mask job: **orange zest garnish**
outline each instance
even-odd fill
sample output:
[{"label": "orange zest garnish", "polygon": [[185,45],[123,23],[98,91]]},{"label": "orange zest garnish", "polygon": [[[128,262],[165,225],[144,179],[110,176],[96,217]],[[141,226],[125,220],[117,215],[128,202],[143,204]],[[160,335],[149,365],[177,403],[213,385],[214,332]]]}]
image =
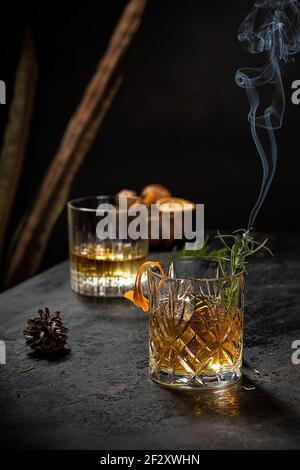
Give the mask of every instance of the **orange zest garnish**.
[{"label": "orange zest garnish", "polygon": [[142,290],[142,276],[146,269],[147,269],[151,266],[156,266],[159,270],[161,275],[165,277],[165,273],[160,263],[153,261],[149,261],[141,265],[137,273],[135,281],[135,286],[134,290],[127,291],[123,296],[134,303],[137,307],[141,308],[145,312],[149,312],[149,300],[143,295]]}]

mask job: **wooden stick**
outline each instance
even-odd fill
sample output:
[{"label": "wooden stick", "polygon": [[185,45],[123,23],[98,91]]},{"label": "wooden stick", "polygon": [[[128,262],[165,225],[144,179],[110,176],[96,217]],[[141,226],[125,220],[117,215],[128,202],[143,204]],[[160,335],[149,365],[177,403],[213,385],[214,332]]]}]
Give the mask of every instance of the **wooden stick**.
[{"label": "wooden stick", "polygon": [[63,136],[60,146],[42,183],[38,195],[30,213],[23,223],[20,231],[20,235],[12,248],[5,281],[6,288],[33,274],[41,259],[45,248],[45,243],[49,237],[55,221],[65,205],[70,185],[93,140],[107,110],[112,98],[104,99],[111,78],[130,43],[140,23],[147,0],[130,0],[113,34],[107,49],[97,68],[95,73],[87,87],[81,102],[70,121]]},{"label": "wooden stick", "polygon": [[22,170],[29,132],[32,115],[35,94],[38,75],[38,65],[37,65],[31,32],[28,28],[25,33],[23,45],[19,62],[17,68],[12,102],[10,106],[8,122],[4,134],[3,144],[0,157],[0,259],[2,258],[4,242],[7,228]]}]

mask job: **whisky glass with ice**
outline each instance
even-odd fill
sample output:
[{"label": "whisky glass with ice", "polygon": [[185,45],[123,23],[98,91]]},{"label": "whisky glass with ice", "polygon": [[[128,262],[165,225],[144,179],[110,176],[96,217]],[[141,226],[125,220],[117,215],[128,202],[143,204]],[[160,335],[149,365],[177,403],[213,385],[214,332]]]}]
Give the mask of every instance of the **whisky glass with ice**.
[{"label": "whisky glass with ice", "polygon": [[155,267],[148,269],[149,303],[150,308],[149,323],[150,378],[162,385],[173,388],[186,390],[224,387],[234,383],[240,379],[242,362],[244,297],[245,273],[241,272],[235,276],[220,274],[212,261],[191,257],[191,259],[179,259],[164,267],[167,276],[162,276]]}]

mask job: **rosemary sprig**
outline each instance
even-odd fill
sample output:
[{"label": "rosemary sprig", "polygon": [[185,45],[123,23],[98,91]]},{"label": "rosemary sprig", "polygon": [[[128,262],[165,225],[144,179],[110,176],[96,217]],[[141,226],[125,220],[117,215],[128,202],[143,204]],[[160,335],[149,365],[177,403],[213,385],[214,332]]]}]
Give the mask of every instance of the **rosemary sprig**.
[{"label": "rosemary sprig", "polygon": [[[215,239],[219,239],[223,245],[225,250],[222,257],[216,257],[216,259],[223,272],[224,268],[224,262],[230,263],[231,275],[234,275],[240,272],[246,271],[246,266],[248,263],[248,258],[252,256],[263,248],[272,255],[271,250],[267,246],[268,239],[266,239],[262,242],[257,242],[251,234],[249,229],[247,230],[242,229],[237,231],[232,235],[221,235],[219,231]],[[232,244],[228,244],[227,240],[231,240]]]},{"label": "rosemary sprig", "polygon": [[257,242],[251,233],[250,229],[246,230],[242,229],[235,232],[231,235],[222,235],[219,231],[215,239],[221,242],[222,247],[216,250],[211,250],[208,241],[208,237],[205,238],[204,244],[200,250],[182,250],[181,256],[194,256],[201,257],[210,261],[217,263],[218,267],[218,272],[221,273],[221,277],[227,277],[226,286],[222,287],[220,301],[225,308],[230,308],[237,303],[240,289],[239,279],[235,276],[240,273],[246,272],[246,267],[249,258],[259,251],[263,249],[267,251],[272,255],[271,251],[267,246],[268,238],[262,242]]},{"label": "rosemary sprig", "polygon": [[209,245],[208,246],[209,236],[207,235],[204,240],[202,247],[199,249],[189,249],[189,250],[184,247],[181,251],[180,254],[180,256],[187,257],[185,256],[190,256],[203,257],[207,256],[208,249]]},{"label": "rosemary sprig", "polygon": [[227,235],[221,234],[218,230],[218,235],[214,237],[221,242],[222,247],[217,249],[212,250],[209,241],[209,236],[206,236],[203,245],[200,249],[188,249],[184,248],[180,253],[180,257],[189,257],[191,256],[205,258],[217,262],[220,270],[225,277],[225,264],[229,263],[230,269],[229,275],[233,275],[246,270],[246,266],[248,263],[248,258],[252,256],[259,251],[263,249],[267,251],[272,255],[271,250],[267,247],[268,239],[265,239],[262,243],[255,240],[251,233],[251,229],[242,229],[236,231],[231,235]]},{"label": "rosemary sprig", "polygon": [[217,258],[216,260],[224,276],[225,274],[225,268],[224,263],[229,263],[230,269],[230,275],[232,276],[228,282],[228,284],[222,291],[221,300],[225,308],[230,308],[234,305],[236,305],[239,294],[239,281],[235,276],[240,273],[246,272],[246,266],[249,258],[262,249],[267,250],[272,255],[271,250],[266,245],[268,241],[267,239],[260,243],[254,239],[249,230],[240,230],[231,235],[221,235],[219,231],[216,238],[220,240],[224,247],[225,251],[225,256]]},{"label": "rosemary sprig", "polygon": [[201,248],[199,249],[186,249],[185,247],[180,251],[179,256],[182,257],[196,257],[207,258],[211,259],[212,258],[217,259],[221,258],[226,255],[226,251],[224,247],[217,249],[211,249],[211,245],[209,243],[209,238],[211,238],[207,235]]}]

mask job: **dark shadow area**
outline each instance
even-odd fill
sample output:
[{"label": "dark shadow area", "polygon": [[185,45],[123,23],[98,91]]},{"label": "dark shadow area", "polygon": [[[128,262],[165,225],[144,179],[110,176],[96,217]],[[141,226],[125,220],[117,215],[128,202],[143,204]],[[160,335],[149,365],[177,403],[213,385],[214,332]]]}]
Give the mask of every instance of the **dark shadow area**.
[{"label": "dark shadow area", "polygon": [[71,357],[71,349],[64,348],[56,352],[50,353],[45,352],[35,351],[28,353],[28,355],[31,359],[39,361],[56,362],[64,362]]},{"label": "dark shadow area", "polygon": [[226,389],[201,391],[170,391],[189,411],[192,415],[200,420],[211,422],[221,419],[220,426],[222,430],[222,424],[228,423],[246,426],[244,438],[247,439],[247,434],[251,427],[261,423],[265,442],[269,441],[267,435],[282,435],[282,448],[288,448],[288,443],[294,439],[299,446],[300,415],[292,406],[290,407],[280,401],[270,393],[264,389],[263,385],[258,384],[249,377],[246,369],[240,382]]},{"label": "dark shadow area", "polygon": [[[245,51],[238,42],[238,29],[252,2],[203,2],[172,0],[151,0],[148,4],[140,29],[122,65],[123,84],[95,141],[73,184],[70,198],[96,194],[113,194],[125,187],[140,191],[147,183],[164,183],[175,196],[187,198],[205,204],[205,228],[245,227],[251,209],[259,192],[261,180],[261,164],[251,137],[248,120],[249,104],[244,90],[238,88],[234,79],[237,68],[248,66],[255,66],[259,58]],[[25,24],[31,24],[40,70],[34,113],[22,179],[19,185],[13,218],[9,229],[8,240],[37,192],[42,178],[56,150],[69,119],[76,108],[126,4],[126,0],[116,0],[112,2],[99,2],[87,1],[70,9],[66,2],[60,4],[59,13],[50,2],[28,2],[21,7],[14,2],[7,3],[1,15],[5,19],[1,33],[0,51],[2,59],[1,79],[7,83],[9,105],[12,95],[15,69]],[[299,107],[291,103],[291,83],[300,78],[300,59],[296,55],[294,63],[289,64],[283,78],[287,104],[283,127],[278,134],[279,161],[275,178],[257,221],[257,227],[283,232],[299,230],[299,219],[293,215],[297,212],[299,170],[298,135]],[[67,258],[67,218],[64,210],[55,227],[41,268],[45,268]],[[3,105],[0,109],[0,134],[3,133],[9,107]]]}]

